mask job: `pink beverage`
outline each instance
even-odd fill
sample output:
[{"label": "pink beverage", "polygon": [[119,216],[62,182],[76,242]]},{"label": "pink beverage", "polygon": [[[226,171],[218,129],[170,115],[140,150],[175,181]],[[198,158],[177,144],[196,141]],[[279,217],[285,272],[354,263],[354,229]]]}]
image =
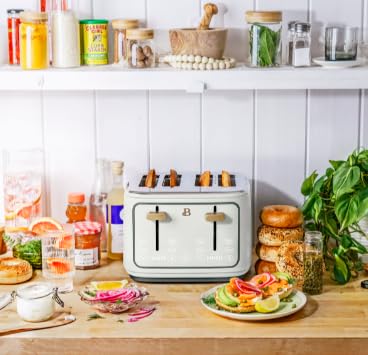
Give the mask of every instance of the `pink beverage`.
[{"label": "pink beverage", "polygon": [[34,218],[42,216],[42,191],[43,169],[43,154],[42,150],[30,150],[26,151],[8,151],[4,152],[4,197],[5,223],[7,227],[26,227],[31,223]]}]

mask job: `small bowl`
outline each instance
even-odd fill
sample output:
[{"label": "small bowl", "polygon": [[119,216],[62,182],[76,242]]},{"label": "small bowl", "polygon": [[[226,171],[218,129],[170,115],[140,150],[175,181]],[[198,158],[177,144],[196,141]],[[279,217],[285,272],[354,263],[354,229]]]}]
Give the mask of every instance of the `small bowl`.
[{"label": "small bowl", "polygon": [[170,42],[173,55],[181,55],[185,54],[190,55],[196,55],[210,57],[217,59],[223,58],[225,49],[228,29],[217,28],[206,30],[201,30],[190,28],[186,29],[173,29],[169,31]]}]

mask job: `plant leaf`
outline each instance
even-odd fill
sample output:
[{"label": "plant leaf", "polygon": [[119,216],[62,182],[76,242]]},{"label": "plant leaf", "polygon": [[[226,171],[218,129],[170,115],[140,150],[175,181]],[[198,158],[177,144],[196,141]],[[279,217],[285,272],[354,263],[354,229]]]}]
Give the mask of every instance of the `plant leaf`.
[{"label": "plant leaf", "polygon": [[305,196],[306,196],[310,195],[313,190],[313,186],[316,179],[318,175],[316,171],[314,171],[309,177],[305,179],[302,185],[301,189],[301,193]]},{"label": "plant leaf", "polygon": [[340,284],[346,284],[350,279],[351,278],[351,274],[349,269],[346,263],[341,257],[336,254],[334,254],[335,259],[334,272],[334,276],[336,281]]},{"label": "plant leaf", "polygon": [[358,192],[359,202],[359,206],[357,218],[357,221],[361,220],[362,218],[368,214],[368,188],[365,188],[365,189]]},{"label": "plant leaf", "polygon": [[343,195],[343,194],[351,192],[353,187],[359,182],[360,178],[360,170],[358,166],[347,167],[343,165],[338,168],[338,169],[335,173],[333,179],[333,191],[337,198]]},{"label": "plant leaf", "polygon": [[336,170],[342,165],[347,162],[340,160],[337,161],[333,160],[329,160],[330,163],[334,170]]},{"label": "plant leaf", "polygon": [[313,218],[316,223],[318,222],[319,218],[319,216],[323,207],[323,202],[320,196],[318,194],[315,199],[315,201],[313,205],[312,212]]},{"label": "plant leaf", "polygon": [[340,224],[340,231],[341,231],[348,227],[357,221],[359,204],[359,198],[356,194],[354,195],[345,195],[336,201],[335,208],[335,213],[338,220]]},{"label": "plant leaf", "polygon": [[312,218],[312,209],[317,196],[318,196],[317,193],[312,193],[307,199],[304,203],[302,207],[302,211],[306,219],[311,218]]}]

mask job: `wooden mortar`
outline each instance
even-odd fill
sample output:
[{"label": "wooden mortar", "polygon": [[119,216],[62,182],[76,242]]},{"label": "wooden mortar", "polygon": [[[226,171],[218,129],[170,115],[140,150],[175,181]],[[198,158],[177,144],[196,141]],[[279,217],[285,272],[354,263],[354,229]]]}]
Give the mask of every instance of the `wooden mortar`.
[{"label": "wooden mortar", "polygon": [[195,29],[189,28],[191,29],[174,29],[169,31],[170,42],[171,46],[172,54],[177,55],[187,54],[188,55],[196,55],[210,57],[216,59],[220,59],[223,57],[225,49],[227,36],[227,29],[219,28],[204,30]]}]

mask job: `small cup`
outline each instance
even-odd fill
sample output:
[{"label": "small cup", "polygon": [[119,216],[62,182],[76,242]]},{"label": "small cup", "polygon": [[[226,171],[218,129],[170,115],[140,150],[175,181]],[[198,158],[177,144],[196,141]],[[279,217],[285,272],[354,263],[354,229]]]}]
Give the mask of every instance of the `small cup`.
[{"label": "small cup", "polygon": [[358,28],[354,27],[327,27],[325,33],[325,59],[328,61],[337,61],[352,60],[356,60],[357,56],[358,39]]}]

